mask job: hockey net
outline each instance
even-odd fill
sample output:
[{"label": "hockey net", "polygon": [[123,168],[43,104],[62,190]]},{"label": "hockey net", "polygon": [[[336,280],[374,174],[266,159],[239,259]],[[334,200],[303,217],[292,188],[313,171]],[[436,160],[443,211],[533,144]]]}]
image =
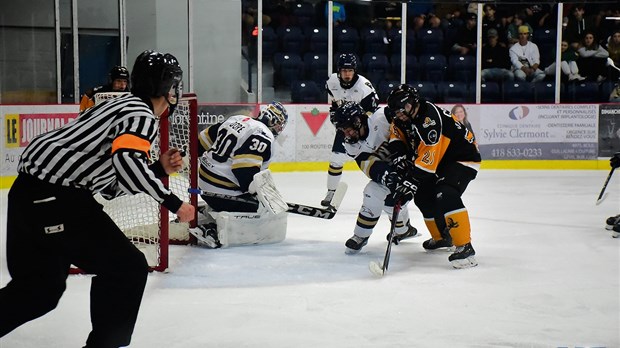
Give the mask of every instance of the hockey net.
[{"label": "hockey net", "polygon": [[[145,254],[149,266],[156,271],[164,271],[168,268],[169,244],[187,244],[193,241],[190,237],[188,230],[191,224],[195,223],[196,219],[190,223],[181,223],[176,221],[176,215],[161,206],[151,197],[145,194],[123,196],[109,201],[98,196],[98,201],[104,205],[104,209],[137,248]],[[197,206],[197,196],[188,194],[188,188],[197,186],[197,167],[196,150],[189,144],[196,144],[197,134],[197,97],[192,94],[185,94],[180,100],[173,114],[168,117],[162,116],[160,120],[160,137],[151,145],[151,161],[157,161],[162,153],[171,148],[176,148],[184,153],[184,168],[180,172],[162,180],[181,200]],[[109,99],[104,97],[106,93],[100,93],[102,101]],[[115,93],[112,98],[120,94]]]}]

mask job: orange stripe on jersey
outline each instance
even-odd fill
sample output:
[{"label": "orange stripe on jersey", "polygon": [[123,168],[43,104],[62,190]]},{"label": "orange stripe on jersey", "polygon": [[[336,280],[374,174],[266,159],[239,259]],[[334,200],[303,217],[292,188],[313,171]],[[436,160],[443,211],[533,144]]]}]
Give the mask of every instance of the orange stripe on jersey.
[{"label": "orange stripe on jersey", "polygon": [[127,134],[123,134],[114,139],[112,146],[112,154],[119,150],[124,149],[130,149],[140,151],[150,156],[149,152],[151,145],[149,141],[139,137],[135,135]]},{"label": "orange stripe on jersey", "polygon": [[431,146],[427,145],[422,141],[418,147],[418,156],[415,160],[415,165],[426,172],[435,173],[440,162],[444,156],[449,145],[451,141],[450,139],[442,134],[437,144]]}]

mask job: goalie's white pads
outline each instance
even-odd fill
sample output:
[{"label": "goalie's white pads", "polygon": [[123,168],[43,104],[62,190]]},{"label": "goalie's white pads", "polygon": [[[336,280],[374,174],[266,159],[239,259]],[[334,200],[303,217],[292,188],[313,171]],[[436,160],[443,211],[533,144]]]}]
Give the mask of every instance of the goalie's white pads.
[{"label": "goalie's white pads", "polygon": [[276,187],[273,178],[269,169],[266,169],[254,175],[253,181],[250,186],[250,192],[255,190],[258,199],[265,208],[273,214],[276,215],[288,211],[288,205],[281,194]]},{"label": "goalie's white pads", "polygon": [[243,213],[239,212],[209,212],[216,219],[218,234],[218,238],[223,247],[277,243],[282,241],[286,238],[287,218],[288,214],[285,211],[278,214]]}]

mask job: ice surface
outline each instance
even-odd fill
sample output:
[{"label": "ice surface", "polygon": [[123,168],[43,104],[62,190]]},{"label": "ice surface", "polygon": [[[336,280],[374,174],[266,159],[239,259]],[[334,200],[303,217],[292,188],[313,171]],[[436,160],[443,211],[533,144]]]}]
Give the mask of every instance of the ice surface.
[{"label": "ice surface", "polygon": [[[424,252],[420,244],[429,237],[417,208],[409,206],[414,225],[422,232],[422,237],[408,240],[393,248],[389,269],[383,278],[373,277],[368,268],[369,262],[383,259],[389,225],[387,215],[383,215],[368,244],[359,255],[344,255],[344,242],[351,236],[366,180],[360,172],[346,171],[342,178],[350,185],[340,210],[332,221],[290,214],[286,241],[279,244],[211,250],[186,246],[171,246],[170,272],[150,274],[131,347],[288,347],[620,347],[620,239],[612,239],[604,227],[605,218],[620,213],[620,177],[612,178],[607,199],[599,207],[594,204],[608,172],[603,171],[506,171],[483,170],[465,193],[464,200],[471,217],[473,244],[477,252],[478,267],[462,270],[453,269],[447,259],[449,252]],[[71,276],[58,308],[44,316],[26,324],[0,339],[0,347],[81,347],[90,331],[89,306],[90,276]],[[275,173],[274,177],[287,201],[317,206],[325,193],[326,172]],[[6,266],[5,226],[7,189],[1,192],[0,287],[10,280]]]}]

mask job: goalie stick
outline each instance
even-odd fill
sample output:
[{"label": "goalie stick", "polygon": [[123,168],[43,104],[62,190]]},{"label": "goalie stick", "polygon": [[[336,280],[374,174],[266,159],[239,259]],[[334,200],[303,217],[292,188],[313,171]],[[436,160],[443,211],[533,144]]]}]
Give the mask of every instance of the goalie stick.
[{"label": "goalie stick", "polygon": [[393,209],[391,224],[389,235],[387,248],[385,254],[384,259],[382,264],[378,261],[370,261],[369,266],[370,271],[376,276],[381,277],[384,275],[388,268],[391,253],[391,249],[395,232],[396,223],[399,214],[401,210],[401,204],[398,199]]},{"label": "goalie stick", "polygon": [[[286,212],[296,214],[325,219],[332,219],[335,215],[343,199],[348,187],[346,183],[340,182],[332,200],[332,204],[326,208],[319,208],[296,203],[285,203],[289,206]],[[196,188],[189,188],[188,192],[192,194],[196,194],[242,202],[258,204],[260,202],[237,196],[234,196],[209,192]]]},{"label": "goalie stick", "polygon": [[606,179],[599,195],[596,202],[596,205],[600,205],[606,197],[608,193],[605,193],[606,187],[607,187],[610,180],[614,171],[617,168],[612,167]]}]

